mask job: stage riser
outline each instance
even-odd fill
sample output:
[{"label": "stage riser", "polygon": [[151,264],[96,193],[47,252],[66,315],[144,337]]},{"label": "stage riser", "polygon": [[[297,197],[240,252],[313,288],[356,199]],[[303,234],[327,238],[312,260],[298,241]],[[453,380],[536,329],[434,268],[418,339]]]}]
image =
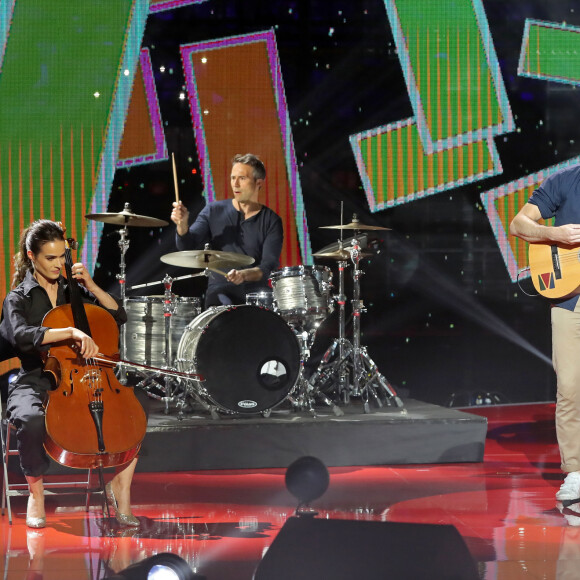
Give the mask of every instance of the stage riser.
[{"label": "stage riser", "polygon": [[[330,467],[377,465],[429,464],[482,462],[488,424],[486,419],[474,414],[407,399],[403,408],[386,407],[365,413],[358,400],[343,408],[344,416],[336,417],[328,407],[317,408],[317,417],[283,408],[273,409],[269,417],[252,414],[236,417],[224,414],[215,420],[205,413],[184,413],[181,420],[176,410],[165,413],[164,406],[156,401],[148,401],[148,429],[141,450],[137,470],[141,472],[160,472],[235,469],[286,468],[299,457],[310,455],[318,458]],[[53,463],[48,473],[63,473],[68,469]],[[10,469],[19,472],[17,457],[10,457]]]},{"label": "stage riser", "polygon": [[469,421],[462,424],[415,422],[404,424],[385,424],[378,423],[359,425],[355,423],[292,425],[242,425],[221,427],[219,424],[190,429],[186,432],[174,430],[150,432],[146,437],[137,470],[145,472],[233,469],[285,468],[299,457],[308,455],[317,457],[329,467],[336,466],[452,463],[463,462],[481,462],[483,458],[486,425],[485,421]]}]

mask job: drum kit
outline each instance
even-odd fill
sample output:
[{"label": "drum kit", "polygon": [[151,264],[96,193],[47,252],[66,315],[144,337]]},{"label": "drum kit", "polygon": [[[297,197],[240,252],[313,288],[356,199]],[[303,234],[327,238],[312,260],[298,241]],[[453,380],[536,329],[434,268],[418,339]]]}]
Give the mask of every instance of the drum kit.
[{"label": "drum kit", "polygon": [[[167,415],[173,404],[182,420],[185,410],[200,408],[217,420],[221,414],[231,415],[260,413],[265,416],[283,402],[289,402],[294,410],[307,411],[316,417],[316,403],[327,405],[338,416],[345,414],[342,409],[354,397],[361,399],[366,413],[370,412],[370,403],[403,407],[401,400],[360,343],[360,316],[365,310],[360,296],[361,260],[366,254],[361,246],[372,231],[389,229],[362,224],[355,215],[351,223],[324,227],[341,231],[337,243],[312,255],[316,258],[332,260],[338,263],[338,294],[333,296],[332,269],[325,266],[298,266],[286,267],[272,273],[269,281],[273,291],[247,294],[246,304],[211,307],[202,312],[200,299],[177,296],[172,291],[173,282],[215,272],[224,275],[230,270],[250,266],[255,260],[244,254],[209,249],[173,252],[161,257],[161,262],[186,269],[201,271],[174,278],[166,275],[163,279],[127,288],[125,255],[129,247],[129,227],[164,227],[168,221],[135,214],[126,202],[123,212],[88,214],[87,219],[119,226],[120,269],[117,276],[122,303],[127,313],[127,323],[121,327],[119,378],[125,385],[134,371],[139,381],[136,386],[145,390],[149,396],[164,402]],[[318,329],[334,310],[334,302],[338,307],[338,333],[310,376],[306,376],[305,367]],[[346,337],[346,315],[345,272],[352,264],[352,341]],[[157,285],[164,286],[164,295],[146,296],[127,296],[126,292]],[[345,242],[342,238],[343,231],[352,231],[354,236]],[[148,370],[135,370],[131,363],[142,365]]]}]

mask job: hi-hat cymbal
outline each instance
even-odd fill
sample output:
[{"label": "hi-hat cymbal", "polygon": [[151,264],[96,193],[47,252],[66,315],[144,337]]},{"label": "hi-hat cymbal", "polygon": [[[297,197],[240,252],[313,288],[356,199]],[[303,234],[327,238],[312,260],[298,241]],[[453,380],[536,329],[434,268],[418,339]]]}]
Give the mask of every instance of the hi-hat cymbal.
[{"label": "hi-hat cymbal", "polygon": [[353,221],[347,224],[340,225],[324,226],[320,226],[320,229],[326,229],[349,230],[390,230],[391,228],[363,224],[357,220],[353,220]]},{"label": "hi-hat cymbal", "polygon": [[121,226],[144,227],[160,227],[168,225],[169,222],[153,217],[138,215],[134,213],[129,209],[125,208],[123,211],[116,213],[111,212],[90,214],[85,215],[85,218],[95,221]]},{"label": "hi-hat cymbal", "polygon": [[161,261],[168,264],[188,268],[215,269],[219,269],[228,267],[232,268],[250,265],[254,262],[254,258],[245,254],[215,250],[203,249],[205,250],[189,250],[170,253],[160,257]]},{"label": "hi-hat cymbal", "polygon": [[346,250],[350,249],[353,245],[354,240],[356,240],[360,248],[366,249],[368,245],[368,241],[370,234],[362,233],[362,234],[352,237],[337,241],[322,248],[318,251],[318,254],[329,253],[337,251],[341,249]]},{"label": "hi-hat cymbal", "polygon": [[[320,258],[324,258],[337,260],[342,261],[351,260],[351,255],[350,250],[345,249],[328,252],[324,252],[322,251],[312,254],[313,257]],[[370,252],[360,251],[359,256],[363,258],[368,257],[372,255]]]}]

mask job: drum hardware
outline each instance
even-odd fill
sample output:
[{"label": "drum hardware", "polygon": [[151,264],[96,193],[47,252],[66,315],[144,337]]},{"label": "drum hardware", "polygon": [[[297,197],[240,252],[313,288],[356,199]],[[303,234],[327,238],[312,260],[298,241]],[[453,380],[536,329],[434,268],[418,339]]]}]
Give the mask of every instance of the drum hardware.
[{"label": "drum hardware", "polygon": [[[345,404],[349,403],[348,396],[347,379],[348,373],[344,364],[346,360],[345,353],[347,349],[346,328],[346,318],[345,307],[346,303],[345,286],[345,270],[348,266],[348,262],[342,258],[338,263],[339,282],[338,295],[334,296],[339,308],[339,323],[338,328],[339,334],[338,339],[334,341],[325,353],[319,366],[316,371],[312,376],[310,380],[315,383],[323,378],[327,379],[332,376],[332,372],[327,371],[335,370],[338,377],[338,394]],[[334,355],[337,345],[339,349],[338,361],[342,361],[337,365],[338,369],[331,369],[323,365],[327,365],[332,355]],[[342,243],[340,239],[337,251],[341,257],[346,250],[341,247]]]},{"label": "drum hardware", "polygon": [[[344,287],[345,269],[349,266],[348,261],[343,259],[345,250],[342,246],[342,240],[339,240],[338,248],[335,252],[338,260],[339,282],[338,294],[335,298],[339,308],[339,335],[326,351],[318,367],[309,380],[313,388],[321,388],[331,381],[336,384],[339,400],[348,405],[351,396],[362,398],[365,413],[370,412],[369,400],[371,396],[378,406],[383,406],[379,393],[386,395],[388,403],[403,408],[403,403],[387,380],[379,371],[376,365],[369,356],[366,348],[360,344],[360,315],[366,311],[360,296],[360,278],[364,273],[359,267],[362,252],[355,234],[348,252],[353,265],[352,334],[352,343],[347,339],[345,331],[346,326],[345,313],[346,297]],[[377,230],[386,228],[375,226],[365,226],[359,223],[354,214],[353,221],[345,226],[325,226],[334,229],[355,229],[355,225],[363,229]],[[338,350],[338,354],[335,360],[331,360]]]},{"label": "drum hardware", "polygon": [[290,393],[287,399],[296,410],[307,411],[315,418],[317,415],[314,406],[318,398],[323,403],[332,409],[335,416],[343,416],[344,414],[341,408],[332,401],[319,389],[308,381],[304,374],[304,366],[305,362],[310,356],[310,348],[314,340],[315,331],[301,331],[294,329],[296,335],[299,341],[301,352],[300,369],[297,382],[294,388]]},{"label": "drum hardware", "polygon": [[[355,237],[351,237],[344,239],[342,237],[344,232],[340,232],[341,237],[339,240],[321,248],[317,253],[313,254],[314,258],[324,254],[336,252],[339,249],[348,251],[352,247],[352,243]],[[363,251],[366,250],[368,246],[369,236],[371,234],[365,233],[357,233],[356,239]],[[349,260],[350,259],[350,255],[344,259]]]},{"label": "drum hardware", "polygon": [[[126,264],[125,255],[129,247],[129,241],[127,227],[125,226],[118,231],[120,237],[119,240],[118,245],[120,249],[120,267],[119,272],[116,276],[119,283],[121,303],[125,309],[126,303]],[[119,344],[120,355],[122,359],[126,359],[126,329],[124,324],[120,327]],[[119,380],[122,384],[126,384],[127,380],[126,370],[121,366],[119,369]],[[126,204],[127,209],[129,204]]]},{"label": "drum hardware", "polygon": [[[168,369],[171,368],[173,348],[172,347],[172,322],[175,309],[173,301],[172,285],[173,280],[170,276],[166,274],[163,280],[164,288],[163,309],[165,332],[164,331],[165,345],[164,353],[165,363],[164,368]],[[165,395],[164,399],[165,407],[165,414],[169,414],[169,403],[176,401],[177,388],[173,388],[174,385],[169,376],[164,376]],[[183,405],[178,405],[179,412],[178,416],[179,420],[183,418]],[[180,399],[179,403],[184,403]]]},{"label": "drum hardware", "polygon": [[[128,353],[127,334],[128,324],[123,324],[120,331],[120,357],[123,362],[118,365],[117,370],[119,381],[123,384],[127,384],[129,368],[145,378],[136,386],[143,388],[148,395],[162,401],[165,405],[165,414],[169,413],[169,403],[175,403],[179,411],[178,418],[183,418],[183,410],[187,406],[180,392],[179,385],[179,379],[169,374],[151,371],[138,370],[130,364]],[[129,306],[132,299],[126,296],[126,261],[125,256],[130,244],[129,242],[128,227],[162,227],[168,225],[167,221],[152,217],[134,214],[129,203],[125,203],[123,211],[116,213],[106,213],[88,214],[84,217],[90,220],[122,226],[118,231],[120,238],[118,243],[120,250],[120,263],[119,272],[116,277],[119,282],[121,302],[126,311],[130,312]],[[161,281],[141,285],[131,286],[130,290],[162,283],[166,286],[163,304],[164,336],[164,351],[155,355],[162,355],[162,360],[155,359],[151,356],[145,361],[153,363],[166,371],[176,370],[171,366],[172,348],[172,319],[175,309],[174,298],[171,292],[171,287],[174,280],[167,276]],[[206,272],[179,277],[178,279],[202,275]],[[159,388],[162,396],[156,394],[153,389]]]},{"label": "drum hardware", "polygon": [[[163,280],[159,280],[152,282],[135,285],[127,288],[128,291],[131,291],[152,286],[164,284],[165,282],[165,277]],[[199,273],[189,274],[173,278],[172,277],[172,282],[178,281],[191,278],[203,276],[208,276],[208,271],[204,271]]]},{"label": "drum hardware", "polygon": [[[338,249],[331,252],[318,252],[313,254],[313,257],[333,259],[333,260],[346,261],[350,259],[351,253],[351,249]],[[365,258],[370,256],[373,254],[370,252],[359,251],[360,258]]]},{"label": "drum hardware", "polygon": [[304,376],[304,365],[310,354],[310,349],[314,341],[314,336],[319,325],[332,311],[332,306],[330,298],[330,290],[332,286],[332,273],[329,268],[320,266],[297,266],[284,268],[271,274],[270,281],[273,289],[274,311],[282,317],[292,328],[299,342],[301,355],[300,360],[300,371],[296,385],[287,398],[297,410],[308,411],[311,415],[316,416],[314,406],[317,398],[332,408],[335,415],[339,416],[343,414],[342,410],[320,391],[312,386]]},{"label": "drum hardware", "polygon": [[[178,418],[183,419],[183,412],[187,407],[182,381],[176,381],[172,375],[164,371],[174,371],[177,345],[187,324],[201,312],[200,300],[196,298],[181,298],[172,293],[172,285],[175,279],[167,275],[163,278],[164,296],[129,297],[126,301],[127,321],[125,325],[127,332],[127,359],[142,361],[163,371],[148,375],[137,385],[153,398],[162,401],[165,405],[165,413],[169,415],[169,407],[173,402],[178,410]],[[158,396],[157,391],[163,394]]]},{"label": "drum hardware", "polygon": [[[207,412],[213,420],[220,420],[219,406],[212,404],[210,396],[207,390],[203,385],[203,382],[193,379],[190,381],[182,381],[180,385],[182,394],[183,406],[180,408],[192,407],[197,406],[203,411]],[[192,361],[180,361],[184,368],[191,368]],[[188,398],[193,400],[194,404],[190,405],[187,401]]]},{"label": "drum hardware", "polygon": [[167,391],[165,385],[160,383],[158,379],[162,376],[159,372],[147,375],[142,372],[138,373],[145,378],[135,386],[144,390],[150,398],[164,403],[165,407],[165,414],[170,414],[169,405],[174,402],[177,412],[177,420],[183,420],[185,415],[185,411],[193,409],[193,405],[189,403],[188,398],[193,399],[195,403],[204,411],[210,414],[213,419],[219,419],[219,415],[216,408],[207,403],[204,397],[203,389],[201,381],[195,381],[195,388],[191,386],[194,385],[194,379],[188,380],[184,380],[181,378],[176,379],[177,384],[177,388],[174,395],[166,395]]},{"label": "drum hardware", "polygon": [[[126,284],[126,268],[125,255],[129,247],[128,226],[135,227],[162,227],[168,225],[169,222],[152,217],[134,214],[131,209],[130,204],[126,202],[122,211],[117,213],[108,212],[102,213],[86,214],[85,218],[91,220],[109,224],[123,226],[118,232],[120,236],[118,244],[120,249],[120,265],[119,274],[115,277],[119,280],[121,304],[125,307],[126,303],[125,299],[126,293],[125,282]],[[126,357],[126,334],[125,325],[122,325],[120,332],[120,356],[123,361]],[[121,365],[118,370],[119,376],[118,376],[120,384],[126,384],[127,380],[126,372]]]},{"label": "drum hardware", "polygon": [[[127,352],[126,358],[133,356],[147,359],[166,368],[174,368],[174,353],[176,349],[173,340],[176,331],[182,331],[186,324],[174,326],[174,315],[177,311],[180,320],[185,319],[189,322],[201,312],[201,306],[198,298],[190,298],[186,299],[180,298],[171,292],[172,284],[177,281],[207,275],[206,271],[173,278],[166,274],[163,280],[158,280],[128,287],[127,290],[137,290],[163,284],[166,290],[169,289],[169,296],[137,296],[126,299],[125,303],[128,319],[124,326],[131,332],[133,325],[137,326],[147,315],[154,326],[157,318],[156,314],[163,314],[164,326],[163,338],[164,342],[164,349],[154,354],[163,356],[162,360],[153,360],[152,354],[148,354],[145,348],[138,345],[136,349],[127,348],[127,351],[135,350],[135,352]],[[131,319],[135,308],[139,303],[145,303],[144,311],[137,313],[137,320],[134,324]],[[147,389],[146,383],[155,379],[154,375],[143,380],[137,386]],[[163,304],[163,312],[156,312],[155,303]],[[161,385],[155,384],[148,388],[158,387],[162,389]],[[152,398],[156,398],[153,392],[147,391]],[[165,311],[169,303],[172,309]],[[151,336],[152,348],[154,341],[154,336]],[[168,332],[171,343],[167,343]],[[184,306],[182,314],[180,306]],[[145,328],[145,336],[149,329]],[[174,399],[169,399],[166,403],[170,402]],[[170,353],[170,359],[166,353]]]}]

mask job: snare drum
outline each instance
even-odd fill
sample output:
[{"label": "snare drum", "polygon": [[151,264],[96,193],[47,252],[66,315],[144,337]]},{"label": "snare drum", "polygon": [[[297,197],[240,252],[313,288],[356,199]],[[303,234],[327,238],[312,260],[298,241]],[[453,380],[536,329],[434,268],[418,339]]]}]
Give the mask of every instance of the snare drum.
[{"label": "snare drum", "polygon": [[[126,349],[126,359],[130,362],[139,363],[159,368],[166,365],[165,354],[165,329],[164,300],[163,296],[128,297],[126,303],[127,321],[125,325]],[[171,318],[171,355],[168,362],[172,366],[180,340],[186,325],[201,313],[200,299],[196,297],[185,297],[173,296],[171,303],[173,312]]]},{"label": "snare drum", "polygon": [[287,267],[272,273],[270,279],[272,283],[275,307],[275,311],[291,324],[307,328],[314,328],[331,313],[332,307],[330,296],[330,290],[332,286],[332,272],[328,267],[320,266],[296,266]]},{"label": "snare drum", "polygon": [[300,348],[295,334],[283,319],[270,310],[249,305],[211,307],[188,324],[179,345],[176,362],[178,369],[183,372],[192,372],[201,374],[205,380],[200,385],[201,392],[222,410],[233,413],[258,413],[278,405],[289,395],[298,378],[300,366]]}]

